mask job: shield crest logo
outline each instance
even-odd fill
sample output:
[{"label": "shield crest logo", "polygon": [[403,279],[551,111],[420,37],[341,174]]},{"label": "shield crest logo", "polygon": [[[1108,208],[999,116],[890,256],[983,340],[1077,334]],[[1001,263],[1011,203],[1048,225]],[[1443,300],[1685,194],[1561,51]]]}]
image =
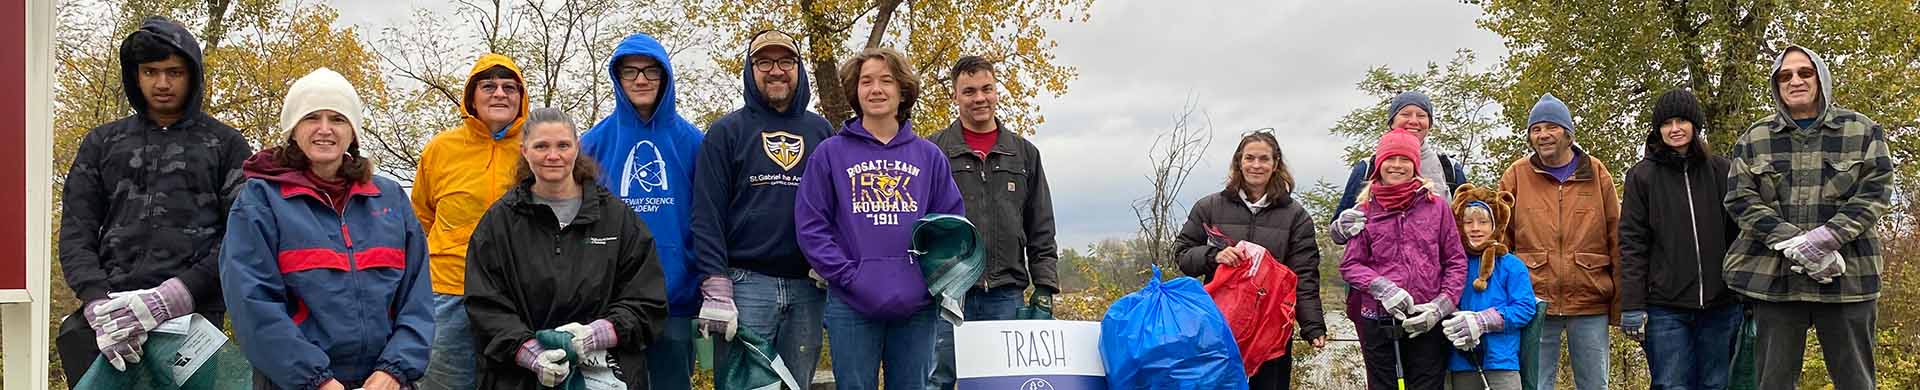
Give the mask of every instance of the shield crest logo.
[{"label": "shield crest logo", "polygon": [[764,152],[769,158],[785,170],[792,170],[800,161],[804,153],[804,138],[786,131],[772,131],[761,133]]}]

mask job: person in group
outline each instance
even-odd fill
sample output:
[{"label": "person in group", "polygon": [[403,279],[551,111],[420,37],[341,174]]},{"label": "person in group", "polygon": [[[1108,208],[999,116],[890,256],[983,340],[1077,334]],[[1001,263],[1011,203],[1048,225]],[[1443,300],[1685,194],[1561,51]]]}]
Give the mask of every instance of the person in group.
[{"label": "person in group", "polygon": [[421,387],[428,390],[473,390],[475,346],[464,301],[468,246],[472,232],[482,213],[511,186],[517,165],[522,125],[527,115],[526,86],[518,66],[508,57],[497,54],[483,54],[474,64],[466,81],[460,105],[462,124],[436,134],[421,153],[411,197],[415,214],[427,233],[434,302],[435,337],[427,376]]},{"label": "person in group", "polygon": [[373,175],[373,163],[361,155],[357,136],[366,122],[361,98],[347,79],[331,70],[322,67],[295,81],[286,93],[278,127],[289,134],[283,144],[259,152],[244,163],[247,180],[230,212],[220,263],[222,294],[233,309],[233,333],[256,373],[255,389],[403,389],[424,377],[434,328],[425,236],[401,187],[394,180]]},{"label": "person in group", "polygon": [[[1182,273],[1211,281],[1217,266],[1259,260],[1235,247],[1221,248],[1209,245],[1207,227],[1213,227],[1228,237],[1260,245],[1294,273],[1297,283],[1294,293],[1296,333],[1315,348],[1324,347],[1327,341],[1319,291],[1320,252],[1314,235],[1315,225],[1304,205],[1292,196],[1295,182],[1273,134],[1269,132],[1255,132],[1243,136],[1230,162],[1227,186],[1223,191],[1205,196],[1193,205],[1177,239],[1175,251]],[[1252,389],[1287,389],[1290,384],[1294,355],[1288,342],[1288,355],[1263,363],[1249,382]]]},{"label": "person in group", "polygon": [[220,243],[226,227],[227,211],[242,180],[241,166],[253,150],[237,130],[203,112],[206,71],[199,42],[176,21],[150,16],[121,42],[119,53],[121,83],[133,114],[89,130],[80,141],[64,182],[57,249],[63,276],[82,306],[61,322],[55,343],[69,384],[78,384],[96,358],[104,355],[116,370],[140,361],[145,334],[169,319],[198,313],[217,326],[223,326],[226,311],[218,280]]},{"label": "person in group", "polygon": [[[1448,155],[1439,152],[1425,142],[1433,129],[1432,104],[1428,96],[1418,91],[1404,91],[1391,99],[1388,106],[1388,129],[1404,129],[1416,135],[1421,141],[1419,158],[1421,166],[1420,177],[1426,179],[1431,190],[1444,201],[1450,201],[1453,192],[1468,181],[1463,164]],[[1351,171],[1329,228],[1330,236],[1335,244],[1344,245],[1352,237],[1364,230],[1367,215],[1356,207],[1358,197],[1368,186],[1371,179],[1370,175],[1374,170],[1372,158],[1363,158],[1353,162]]]},{"label": "person in group", "polygon": [[[1039,150],[1016,130],[1006,128],[997,117],[999,87],[994,63],[978,56],[964,56],[948,71],[957,118],[950,126],[928,140],[939,146],[949,160],[971,221],[985,239],[986,267],[978,283],[967,292],[963,311],[966,321],[1012,320],[1024,301],[1038,307],[1052,307],[1052,297],[1059,292],[1056,269],[1058,256],[1051,196]],[[955,380],[952,325],[944,322],[938,324],[937,352],[939,356],[930,386],[940,390],[950,390]],[[1023,295],[1030,286],[1034,291],[1030,298]]]},{"label": "person in group", "polygon": [[[592,159],[580,153],[578,127],[568,115],[555,108],[532,110],[523,136],[517,184],[487,210],[473,234],[469,256],[467,305],[480,355],[477,381],[480,389],[525,389],[555,386],[572,374],[578,374],[595,364],[584,361],[607,362],[614,378],[630,389],[649,389],[648,353],[668,314],[658,253],[649,229],[621,200],[596,182],[598,169]],[[540,330],[553,330],[570,335],[567,345],[555,349],[534,338]],[[590,359],[583,356],[603,354],[611,359]],[[581,357],[566,359],[570,352]]]},{"label": "person in group", "polygon": [[1461,187],[1455,195],[1452,206],[1467,253],[1467,275],[1471,280],[1463,291],[1459,309],[1442,322],[1443,332],[1454,347],[1449,360],[1450,382],[1453,390],[1518,390],[1523,388],[1520,360],[1524,329],[1535,318],[1537,301],[1526,265],[1498,240],[1512,214],[1512,194],[1468,185]]},{"label": "person in group", "polygon": [[1408,130],[1393,130],[1382,136],[1375,151],[1370,183],[1357,200],[1370,228],[1350,240],[1339,268],[1350,288],[1347,301],[1348,314],[1357,328],[1370,389],[1396,389],[1396,367],[1402,368],[1407,389],[1442,389],[1445,383],[1449,342],[1437,326],[1443,318],[1455,312],[1465,281],[1467,261],[1453,213],[1420,172],[1421,138]]},{"label": "person in group", "polygon": [[1540,382],[1536,388],[1554,389],[1563,334],[1566,338],[1576,387],[1581,390],[1605,390],[1609,359],[1609,323],[1617,323],[1619,309],[1615,295],[1620,248],[1618,241],[1620,205],[1612,176],[1602,161],[1588,154],[1574,142],[1575,126],[1568,106],[1550,94],[1543,95],[1529,113],[1527,139],[1532,154],[1515,160],[1504,172],[1498,188],[1514,195],[1515,213],[1506,234],[1516,255],[1528,265],[1536,292],[1545,292],[1539,298],[1549,302],[1539,343]]},{"label": "person in group", "polygon": [[881,388],[877,377],[884,363],[886,389],[924,389],[933,366],[936,311],[919,266],[908,252],[913,224],[927,214],[965,215],[962,197],[956,185],[946,156],[938,147],[914,134],[909,118],[922,90],[908,58],[890,48],[869,48],[843,63],[839,70],[841,87],[857,115],[844,123],[836,135],[822,142],[808,161],[795,203],[794,216],[799,243],[811,266],[829,286],[825,316],[835,383],[841,390],[869,390]]},{"label": "person in group", "polygon": [[694,186],[690,179],[704,134],[676,111],[675,77],[667,50],[650,35],[636,33],[623,39],[608,62],[609,77],[615,86],[613,112],[581,136],[581,151],[593,160],[604,163],[600,182],[642,219],[651,233],[665,279],[668,318],[661,326],[661,338],[646,346],[651,384],[657,389],[680,390],[690,389],[695,356],[693,345],[693,319],[702,310],[704,294],[718,297],[718,286],[702,286],[704,276],[686,254]]},{"label": "person in group", "polygon": [[[771,30],[756,34],[750,43],[742,71],[744,106],[715,121],[706,132],[693,176],[693,203],[690,242],[701,282],[703,328],[711,333],[753,332],[770,343],[798,384],[810,384],[821,352],[825,291],[808,278],[809,266],[797,243],[792,217],[795,197],[806,159],[820,142],[831,135],[832,125],[822,116],[806,111],[812,95],[807,70],[793,39],[783,31]],[[731,343],[717,342],[714,349],[715,361],[727,362]],[[716,377],[726,378],[727,364],[716,364]],[[727,319],[737,310],[737,323]]]},{"label": "person in group", "polygon": [[1874,356],[1878,298],[1882,290],[1883,250],[1875,228],[1891,205],[1894,173],[1886,131],[1869,117],[1836,105],[1833,74],[1821,56],[1808,48],[1793,46],[1782,51],[1774,62],[1771,95],[1777,113],[1750,125],[1737,139],[1732,151],[1731,187],[1724,204],[1741,229],[1725,258],[1725,284],[1748,299],[1757,328],[1756,356],[1761,389],[1793,389],[1799,383],[1807,328],[1816,329],[1832,384],[1841,389],[1871,389],[1877,387]]},{"label": "person in group", "polygon": [[1643,343],[1654,389],[1725,389],[1728,385],[1734,344],[1745,315],[1738,296],[1726,287],[1721,270],[1728,246],[1739,230],[1721,205],[1728,190],[1730,160],[1713,154],[1705,142],[1706,121],[1696,98],[1689,90],[1679,89],[1661,94],[1652,110],[1653,120],[1646,137],[1644,157],[1627,172],[1619,231],[1621,249],[1620,270],[1621,331],[1628,337]]}]

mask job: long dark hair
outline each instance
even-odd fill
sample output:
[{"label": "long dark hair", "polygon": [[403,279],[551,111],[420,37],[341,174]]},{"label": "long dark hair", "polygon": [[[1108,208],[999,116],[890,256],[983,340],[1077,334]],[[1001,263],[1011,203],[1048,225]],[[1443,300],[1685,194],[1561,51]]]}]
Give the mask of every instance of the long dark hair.
[{"label": "long dark hair", "polygon": [[[563,111],[556,108],[547,107],[533,110],[529,112],[527,120],[523,126],[522,143],[523,148],[532,138],[532,131],[541,125],[552,124],[564,125],[575,142],[577,151],[579,138],[578,128],[571,117]],[[596,182],[599,170],[597,163],[584,152],[577,152],[573,164],[572,173],[575,182],[584,187],[588,187]],[[534,177],[528,162],[522,154],[517,160],[519,165],[515,177],[517,182],[522,182],[530,180]]]},{"label": "long dark hair", "polygon": [[[371,162],[362,156],[359,147],[358,129],[356,127],[354,140],[348,147],[340,165],[337,175],[350,183],[358,183],[370,180],[373,175]],[[274,157],[275,163],[281,166],[303,171],[311,170],[311,162],[299,147],[292,134],[288,135],[284,145],[275,150]]]},{"label": "long dark hair", "polygon": [[1276,139],[1270,132],[1262,131],[1256,131],[1243,136],[1233,154],[1229,172],[1227,190],[1236,193],[1246,193],[1247,183],[1242,173],[1241,162],[1245,148],[1251,143],[1260,142],[1269,145],[1272,149],[1275,167],[1273,175],[1266,184],[1264,193],[1276,198],[1290,195],[1294,187],[1294,179],[1286,164]]}]

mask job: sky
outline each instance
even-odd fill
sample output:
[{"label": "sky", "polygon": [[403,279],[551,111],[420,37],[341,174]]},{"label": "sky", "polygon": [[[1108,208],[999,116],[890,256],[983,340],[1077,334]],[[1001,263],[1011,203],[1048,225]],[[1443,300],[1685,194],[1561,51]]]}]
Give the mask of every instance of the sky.
[{"label": "sky", "polygon": [[[1191,100],[1210,122],[1214,140],[1177,201],[1181,211],[1201,197],[1224,188],[1227,165],[1239,136],[1247,130],[1272,127],[1280,141],[1283,156],[1302,189],[1320,180],[1342,185],[1349,165],[1340,159],[1345,141],[1327,132],[1341,116],[1356,108],[1378,102],[1354,88],[1368,68],[1384,65],[1400,73],[1451,59],[1456,49],[1473,49],[1486,67],[1507,53],[1497,35],[1474,26],[1480,9],[1453,1],[1390,1],[1215,0],[1198,2],[1096,0],[1088,22],[1054,25],[1048,35],[1057,40],[1056,62],[1076,66],[1080,74],[1063,96],[1041,96],[1035,105],[1047,119],[1030,138],[1041,151],[1053,198],[1060,247],[1082,249],[1101,239],[1130,237],[1137,230],[1131,202],[1149,193],[1147,148]],[[358,26],[369,32],[405,21],[407,13],[394,11],[391,0],[329,0],[341,13],[338,24]],[[413,6],[453,15],[446,2],[415,0]],[[675,58],[676,66],[712,66],[709,60]]]}]

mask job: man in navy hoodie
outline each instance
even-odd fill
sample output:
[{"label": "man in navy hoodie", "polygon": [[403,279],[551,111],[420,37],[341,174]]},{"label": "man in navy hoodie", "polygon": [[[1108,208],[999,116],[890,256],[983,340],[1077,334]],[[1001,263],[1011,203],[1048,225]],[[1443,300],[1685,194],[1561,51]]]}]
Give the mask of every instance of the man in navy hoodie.
[{"label": "man in navy hoodie", "polygon": [[701,309],[698,275],[685,253],[693,183],[689,179],[704,135],[675,111],[674,75],[665,49],[658,41],[644,34],[633,34],[618,45],[609,63],[609,74],[617,88],[615,110],[581,137],[581,150],[602,166],[602,184],[633,209],[652,233],[666,281],[669,317],[661,335],[646,349],[652,388],[674,390],[689,389],[693,363],[692,318]]},{"label": "man in navy hoodie", "polygon": [[946,156],[934,144],[915,135],[908,120],[921,89],[908,59],[890,48],[869,48],[842,65],[839,73],[848,104],[858,111],[835,136],[823,141],[807,161],[794,206],[796,235],[808,261],[829,285],[824,317],[831,344],[832,364],[838,389],[879,389],[877,374],[885,363],[886,389],[924,389],[932,367],[936,314],[920,268],[908,253],[913,224],[927,214],[965,214]]},{"label": "man in navy hoodie", "polygon": [[[796,243],[793,219],[794,199],[808,154],[831,133],[831,125],[824,117],[806,110],[810,99],[808,75],[791,36],[771,29],[756,35],[751,41],[742,72],[745,105],[714,122],[708,129],[694,176],[691,244],[696,274],[703,277],[700,289],[703,303],[698,318],[701,330],[731,338],[737,332],[752,332],[770,342],[798,383],[810,384],[820,353],[825,292],[807,276],[811,268]],[[715,361],[726,362],[729,343],[715,343]],[[725,364],[715,366],[717,377],[725,377]]]}]

